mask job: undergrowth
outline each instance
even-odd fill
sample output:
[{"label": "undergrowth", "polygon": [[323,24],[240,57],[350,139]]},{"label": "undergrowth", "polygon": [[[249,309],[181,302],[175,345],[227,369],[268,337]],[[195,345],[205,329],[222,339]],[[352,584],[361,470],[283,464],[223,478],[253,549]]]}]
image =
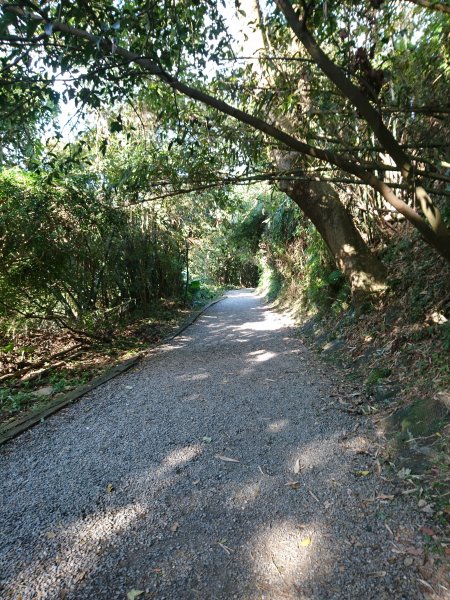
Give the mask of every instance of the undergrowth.
[{"label": "undergrowth", "polygon": [[[192,310],[197,310],[209,301],[221,294],[222,288],[194,281],[187,287],[185,300],[159,300],[123,316],[115,325],[110,340],[104,341],[77,336],[52,324],[39,323],[33,328],[22,323],[2,321],[0,365],[0,377],[8,377],[0,382],[0,422],[13,419],[25,411],[37,408],[58,394],[62,394],[88,382],[115,364],[141,352],[159,342],[182,323]],[[75,349],[63,357],[62,361],[52,357],[71,348]]]}]

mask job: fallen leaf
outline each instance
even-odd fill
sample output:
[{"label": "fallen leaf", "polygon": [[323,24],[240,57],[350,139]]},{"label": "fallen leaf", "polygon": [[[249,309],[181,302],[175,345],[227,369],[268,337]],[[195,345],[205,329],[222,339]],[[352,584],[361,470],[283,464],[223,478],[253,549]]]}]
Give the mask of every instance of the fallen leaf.
[{"label": "fallen leaf", "polygon": [[423,554],[423,549],[414,547],[410,546],[412,547],[407,547],[405,550],[405,552],[414,556],[419,556]]},{"label": "fallen leaf", "polygon": [[405,479],[409,477],[411,474],[411,469],[406,468],[402,468],[397,472],[397,476],[401,479]]},{"label": "fallen leaf", "polygon": [[144,590],[132,589],[131,590],[127,592],[127,600],[134,600],[138,597],[144,593]]},{"label": "fallen leaf", "polygon": [[180,523],[176,522],[170,527],[170,529],[172,532],[176,532],[179,528],[179,524]]},{"label": "fallen leaf", "polygon": [[299,541],[299,546],[302,547],[307,547],[311,545],[312,541],[310,536],[308,536]]},{"label": "fallen leaf", "polygon": [[273,556],[272,554],[272,561],[279,574],[282,575],[285,570],[286,569],[282,566],[277,565]]},{"label": "fallen leaf", "polygon": [[320,503],[320,501],[318,497],[309,489],[308,490],[309,494],[319,503]]},{"label": "fallen leaf", "polygon": [[430,527],[424,526],[419,530],[424,534],[426,535],[433,536],[434,534],[434,532]]},{"label": "fallen leaf", "polygon": [[298,489],[300,486],[300,482],[296,481],[290,481],[286,483],[285,486],[287,486],[293,489]]},{"label": "fallen leaf", "polygon": [[107,485],[106,490],[108,493],[112,493],[114,491],[114,487],[111,483]]},{"label": "fallen leaf", "polygon": [[211,443],[212,442],[212,438],[207,436],[204,436],[202,439],[203,441],[207,443]]},{"label": "fallen leaf", "polygon": [[55,533],[51,531],[50,531],[46,533],[46,537],[49,539],[54,539],[56,537],[56,533]]},{"label": "fallen leaf", "polygon": [[300,473],[301,469],[300,459],[298,458],[295,463],[294,465],[294,469],[293,470],[295,474],[296,474]]},{"label": "fallen leaf", "polygon": [[413,563],[413,559],[410,557],[406,557],[404,560],[404,565],[407,566],[411,566]]},{"label": "fallen leaf", "polygon": [[368,470],[360,470],[356,472],[357,475],[362,476],[366,476],[370,474],[370,471]]},{"label": "fallen leaf", "polygon": [[389,500],[389,501],[394,499],[396,497],[393,495],[380,494],[375,498],[378,500]]},{"label": "fallen leaf", "polygon": [[240,461],[236,459],[221,455],[215,455],[215,458],[227,462],[239,463]]},{"label": "fallen leaf", "polygon": [[432,592],[434,595],[434,590],[432,586],[429,583],[422,579],[418,578],[417,579],[417,580],[426,590]]}]

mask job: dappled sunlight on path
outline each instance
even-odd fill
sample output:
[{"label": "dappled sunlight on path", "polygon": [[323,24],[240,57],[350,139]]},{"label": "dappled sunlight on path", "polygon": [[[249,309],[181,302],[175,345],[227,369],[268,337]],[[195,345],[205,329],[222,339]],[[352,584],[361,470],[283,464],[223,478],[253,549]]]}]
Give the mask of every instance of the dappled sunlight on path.
[{"label": "dappled sunlight on path", "polygon": [[389,552],[391,529],[398,530],[396,510],[408,509],[376,500],[378,493],[389,493],[389,483],[374,476],[365,421],[342,412],[332,396],[335,382],[319,373],[315,357],[305,348],[288,318],[271,312],[249,289],[230,293],[174,341],[152,353],[132,371],[118,377],[1,450],[2,489],[0,555],[2,598],[125,599],[129,589],[143,590],[140,599],[178,599],[343,598],[421,598],[402,562]]}]

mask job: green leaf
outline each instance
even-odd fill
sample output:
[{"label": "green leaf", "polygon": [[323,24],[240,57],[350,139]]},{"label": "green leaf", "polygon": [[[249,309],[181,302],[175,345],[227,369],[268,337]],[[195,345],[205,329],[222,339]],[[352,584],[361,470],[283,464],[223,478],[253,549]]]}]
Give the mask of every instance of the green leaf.
[{"label": "green leaf", "polygon": [[121,132],[123,129],[123,125],[121,116],[119,115],[115,120],[110,123],[110,129],[111,133]]},{"label": "green leaf", "polygon": [[144,590],[132,589],[131,590],[127,592],[127,600],[134,600],[140,596],[144,593]]}]

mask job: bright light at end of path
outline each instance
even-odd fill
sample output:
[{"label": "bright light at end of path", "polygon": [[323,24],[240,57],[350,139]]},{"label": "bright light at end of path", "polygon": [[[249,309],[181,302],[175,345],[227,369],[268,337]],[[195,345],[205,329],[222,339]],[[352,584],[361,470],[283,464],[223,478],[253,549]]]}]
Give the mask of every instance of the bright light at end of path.
[{"label": "bright light at end of path", "polygon": [[256,294],[254,290],[250,288],[245,289],[240,291],[238,290],[232,290],[225,294],[225,298],[241,298],[252,299],[256,297],[261,297],[260,295]]}]

